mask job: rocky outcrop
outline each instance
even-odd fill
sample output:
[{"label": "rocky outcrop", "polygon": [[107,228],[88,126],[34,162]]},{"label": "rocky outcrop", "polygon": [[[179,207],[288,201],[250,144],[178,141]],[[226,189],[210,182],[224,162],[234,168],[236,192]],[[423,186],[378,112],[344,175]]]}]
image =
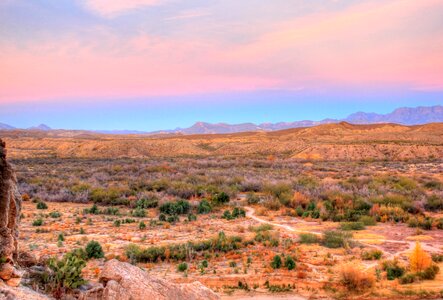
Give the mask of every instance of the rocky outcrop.
[{"label": "rocky outcrop", "polygon": [[34,291],[32,289],[25,287],[15,287],[13,288],[8,286],[3,283],[0,282],[0,300],[50,300],[54,299],[47,296]]},{"label": "rocky outcrop", "polygon": [[6,160],[6,153],[5,144],[0,138],[0,260],[0,278],[10,285],[18,285],[20,275],[14,266],[18,253],[18,224],[20,216],[21,204],[21,198],[17,189],[17,183],[15,175],[11,166]]},{"label": "rocky outcrop", "polygon": [[185,300],[215,300],[220,298],[212,291],[198,282],[186,284],[177,284],[161,279],[150,276],[149,274],[136,266],[113,259],[106,263],[100,277],[100,281],[103,283],[103,287],[95,288],[82,295],[80,299],[87,300],[95,299],[112,300],[140,300],[145,299],[168,300],[182,299]]}]

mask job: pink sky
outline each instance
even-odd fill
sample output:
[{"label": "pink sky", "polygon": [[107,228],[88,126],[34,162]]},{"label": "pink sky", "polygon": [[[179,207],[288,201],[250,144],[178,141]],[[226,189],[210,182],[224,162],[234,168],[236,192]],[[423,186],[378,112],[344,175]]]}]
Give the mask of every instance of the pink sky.
[{"label": "pink sky", "polygon": [[[78,97],[110,98],[167,95],[183,95],[232,91],[253,91],[274,89],[289,90],[320,88],[405,88],[413,90],[443,91],[443,0],[427,0],[357,1],[353,4],[338,8],[314,7],[305,13],[265,19],[261,28],[250,28],[246,19],[227,17],[222,13],[223,7],[179,7],[172,14],[162,17],[152,30],[144,30],[144,14],[154,14],[165,6],[172,7],[170,1],[150,0],[113,1],[111,6],[105,0],[86,0],[78,5],[79,13],[91,14],[95,20],[87,26],[76,26],[75,21],[66,33],[50,28],[40,28],[35,34],[31,31],[13,38],[15,27],[5,21],[9,39],[0,45],[0,102],[34,101]],[[116,29],[127,23],[132,25],[123,33]],[[17,9],[11,1],[0,8]],[[162,26],[168,27],[170,31],[158,33]],[[302,8],[294,4],[294,10]]]}]

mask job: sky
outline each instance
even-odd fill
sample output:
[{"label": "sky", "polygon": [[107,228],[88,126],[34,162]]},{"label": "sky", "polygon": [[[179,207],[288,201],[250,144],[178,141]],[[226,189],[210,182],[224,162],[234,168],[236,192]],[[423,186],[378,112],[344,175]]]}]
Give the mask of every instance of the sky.
[{"label": "sky", "polygon": [[77,129],[115,129],[156,130],[190,126],[197,121],[234,123],[249,122],[257,123],[345,117],[356,111],[387,113],[398,107],[443,104],[443,0],[241,0],[14,0],[1,0],[0,5],[0,122],[26,128],[43,122],[54,128]]}]

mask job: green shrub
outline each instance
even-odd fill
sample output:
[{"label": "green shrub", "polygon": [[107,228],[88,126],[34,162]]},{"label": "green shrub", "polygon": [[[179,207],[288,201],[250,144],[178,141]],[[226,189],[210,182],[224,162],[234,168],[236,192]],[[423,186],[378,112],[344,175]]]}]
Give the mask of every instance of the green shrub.
[{"label": "green shrub", "polygon": [[49,259],[48,266],[52,272],[46,274],[44,277],[45,282],[50,288],[56,298],[62,298],[62,295],[69,291],[77,288],[86,283],[82,276],[82,269],[86,266],[86,262],[75,254],[71,253],[67,253],[60,261],[56,258]]},{"label": "green shrub", "polygon": [[402,277],[405,272],[405,268],[404,268],[398,264],[400,263],[396,260],[392,260],[388,261],[384,261],[382,265],[384,271],[385,270],[386,271],[388,280],[394,280],[394,279]]},{"label": "green shrub", "polygon": [[172,202],[167,202],[163,203],[160,207],[160,212],[165,214],[172,215],[177,215],[186,214],[189,212],[190,208],[189,202],[185,200],[178,200],[180,201]]},{"label": "green shrub", "polygon": [[366,226],[375,226],[377,223],[374,217],[370,216],[361,216],[359,220],[359,222],[363,223]]},{"label": "green shrub", "polygon": [[286,256],[285,259],[285,266],[288,270],[292,270],[295,269],[296,265],[295,261],[294,260],[291,256]]},{"label": "green shrub", "polygon": [[188,264],[185,262],[183,262],[179,264],[177,268],[179,272],[185,272],[188,268]]},{"label": "green shrub", "polygon": [[116,227],[120,227],[121,225],[121,220],[115,220],[113,223],[114,226]]},{"label": "green shrub", "polygon": [[211,212],[212,210],[212,208],[210,204],[207,200],[201,200],[197,208],[197,209],[198,214],[207,214]]},{"label": "green shrub", "polygon": [[32,226],[42,226],[43,224],[43,219],[41,218],[37,218],[39,219],[35,219],[32,224]]},{"label": "green shrub", "polygon": [[146,225],[142,220],[139,224],[139,228],[140,230],[144,230],[146,227]]},{"label": "green shrub", "polygon": [[214,195],[213,196],[213,201],[218,204],[224,204],[229,202],[230,200],[229,196],[224,192],[220,192],[222,193],[218,193]]},{"label": "green shrub", "polygon": [[162,213],[159,215],[159,221],[165,222],[166,220],[166,215]]},{"label": "green shrub", "polygon": [[47,204],[44,202],[38,202],[36,206],[36,208],[41,210],[46,209],[48,208]]},{"label": "green shrub", "polygon": [[222,218],[229,220],[236,219],[236,218],[245,217],[246,215],[246,211],[240,208],[235,207],[232,211],[232,214],[229,210],[225,210],[222,216]]},{"label": "green shrub", "polygon": [[323,234],[323,245],[329,248],[333,248],[348,247],[352,237],[352,234],[348,232],[338,231],[325,231]]},{"label": "green shrub", "polygon": [[382,257],[383,253],[382,251],[377,249],[375,249],[371,250],[362,252],[361,256],[363,260],[378,260]]},{"label": "green shrub", "polygon": [[87,256],[89,259],[92,258],[102,258],[104,257],[104,253],[102,248],[99,242],[95,241],[90,241],[85,248]]},{"label": "green shrub", "polygon": [[85,212],[91,214],[99,214],[100,212],[100,211],[96,204],[92,204],[94,205],[89,209],[85,209]]},{"label": "green shrub", "polygon": [[191,255],[192,259],[198,252],[206,255],[213,251],[226,252],[239,249],[244,246],[250,244],[250,241],[243,241],[241,237],[234,236],[228,237],[222,232],[219,232],[218,236],[211,239],[199,241],[190,241],[184,244],[175,244],[167,246],[155,247],[157,246],[150,247],[143,249],[136,245],[129,245],[126,249],[126,254],[129,259],[134,262],[155,262],[166,259],[166,250],[168,250],[170,259],[180,261],[187,259]]},{"label": "green shrub", "polygon": [[439,267],[437,265],[433,264],[427,268],[422,272],[418,272],[417,275],[420,279],[425,280],[434,280],[439,271]]},{"label": "green shrub", "polygon": [[303,215],[304,211],[302,207],[301,206],[297,206],[296,210],[297,216],[301,217]]},{"label": "green shrub", "polygon": [[237,265],[238,264],[234,261],[230,261],[229,264],[229,265],[231,268],[235,268]]},{"label": "green shrub", "polygon": [[348,231],[353,230],[361,230],[365,229],[365,226],[363,222],[344,222],[340,224],[341,231],[342,230]]},{"label": "green shrub", "polygon": [[432,195],[426,199],[425,208],[428,210],[432,211],[436,211],[443,210],[443,197],[440,197],[436,195]]},{"label": "green shrub", "polygon": [[146,216],[146,213],[144,209],[140,208],[136,208],[136,209],[132,211],[131,215],[134,217],[137,217],[142,218]]},{"label": "green shrub", "polygon": [[279,255],[275,255],[273,258],[273,259],[271,263],[271,267],[274,269],[279,269],[282,265],[282,260],[280,256]]},{"label": "green shrub", "polygon": [[437,262],[435,263],[443,262],[443,254],[432,254],[432,261]]},{"label": "green shrub", "polygon": [[207,260],[203,260],[200,264],[203,268],[207,268],[208,266],[208,261]]},{"label": "green shrub", "polygon": [[90,196],[91,200],[96,203],[101,203],[109,205],[126,205],[128,204],[128,200],[124,198],[125,194],[129,192],[128,191],[118,188],[96,188],[92,190],[91,189]]},{"label": "green shrub", "polygon": [[317,236],[317,235],[310,233],[301,233],[303,234],[299,234],[300,242],[302,244],[312,244],[320,242]]},{"label": "green shrub", "polygon": [[119,209],[115,207],[108,207],[104,210],[102,211],[98,211],[97,209],[97,213],[108,215],[119,215]]},{"label": "green shrub", "polygon": [[232,217],[236,218],[245,217],[246,215],[246,214],[245,210],[241,208],[235,207],[232,212]]},{"label": "green shrub", "polygon": [[167,222],[170,223],[175,223],[179,221],[179,217],[176,215],[171,215],[167,217]]},{"label": "green shrub", "polygon": [[52,218],[57,218],[61,217],[61,213],[57,211],[53,211],[49,213],[49,216]]},{"label": "green shrub", "polygon": [[268,283],[267,287],[268,291],[272,293],[284,293],[289,292],[293,289],[290,284],[284,285],[286,284],[278,285],[269,285]]},{"label": "green shrub", "polygon": [[74,255],[81,259],[86,261],[88,259],[87,254],[85,250],[86,249],[80,248],[76,248],[74,249],[70,252],[72,256],[73,255]]},{"label": "green shrub", "polygon": [[65,239],[63,233],[60,233],[58,236],[58,240],[59,242],[63,242]]},{"label": "green shrub", "polygon": [[414,282],[418,279],[417,278],[416,274],[410,273],[408,273],[399,278],[399,282],[402,284],[409,284]]},{"label": "green shrub", "polygon": [[229,210],[225,210],[222,216],[223,219],[230,220],[234,219],[231,214]]},{"label": "green shrub", "polygon": [[157,199],[153,199],[141,198],[143,199],[139,199],[136,203],[136,208],[143,209],[156,208],[158,205],[158,201]]},{"label": "green shrub", "polygon": [[188,214],[188,221],[192,222],[190,221],[196,221],[197,220],[197,216],[193,214]]}]

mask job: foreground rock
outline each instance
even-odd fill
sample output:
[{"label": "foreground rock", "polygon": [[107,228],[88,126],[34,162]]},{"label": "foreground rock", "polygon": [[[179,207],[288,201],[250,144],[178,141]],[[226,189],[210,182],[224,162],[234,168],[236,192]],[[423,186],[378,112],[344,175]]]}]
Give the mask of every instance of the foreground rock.
[{"label": "foreground rock", "polygon": [[0,279],[4,280],[8,285],[17,286],[20,281],[19,279],[21,275],[14,266],[18,251],[18,225],[21,207],[21,198],[17,188],[17,181],[11,166],[6,160],[6,155],[5,144],[0,138]]},{"label": "foreground rock", "polygon": [[8,286],[3,283],[0,282],[0,300],[47,300],[54,299],[44,295],[43,295],[34,291],[29,288],[25,287],[17,287],[13,288]]},{"label": "foreground rock", "polygon": [[104,288],[95,288],[82,295],[79,299],[88,300],[94,299],[113,300],[139,300],[143,299],[172,300],[178,299],[185,300],[214,300],[219,298],[215,293],[208,288],[197,282],[186,284],[177,284],[158,278],[152,277],[146,272],[137,267],[130,264],[117,261],[114,259],[106,263],[99,279],[103,284]]}]

